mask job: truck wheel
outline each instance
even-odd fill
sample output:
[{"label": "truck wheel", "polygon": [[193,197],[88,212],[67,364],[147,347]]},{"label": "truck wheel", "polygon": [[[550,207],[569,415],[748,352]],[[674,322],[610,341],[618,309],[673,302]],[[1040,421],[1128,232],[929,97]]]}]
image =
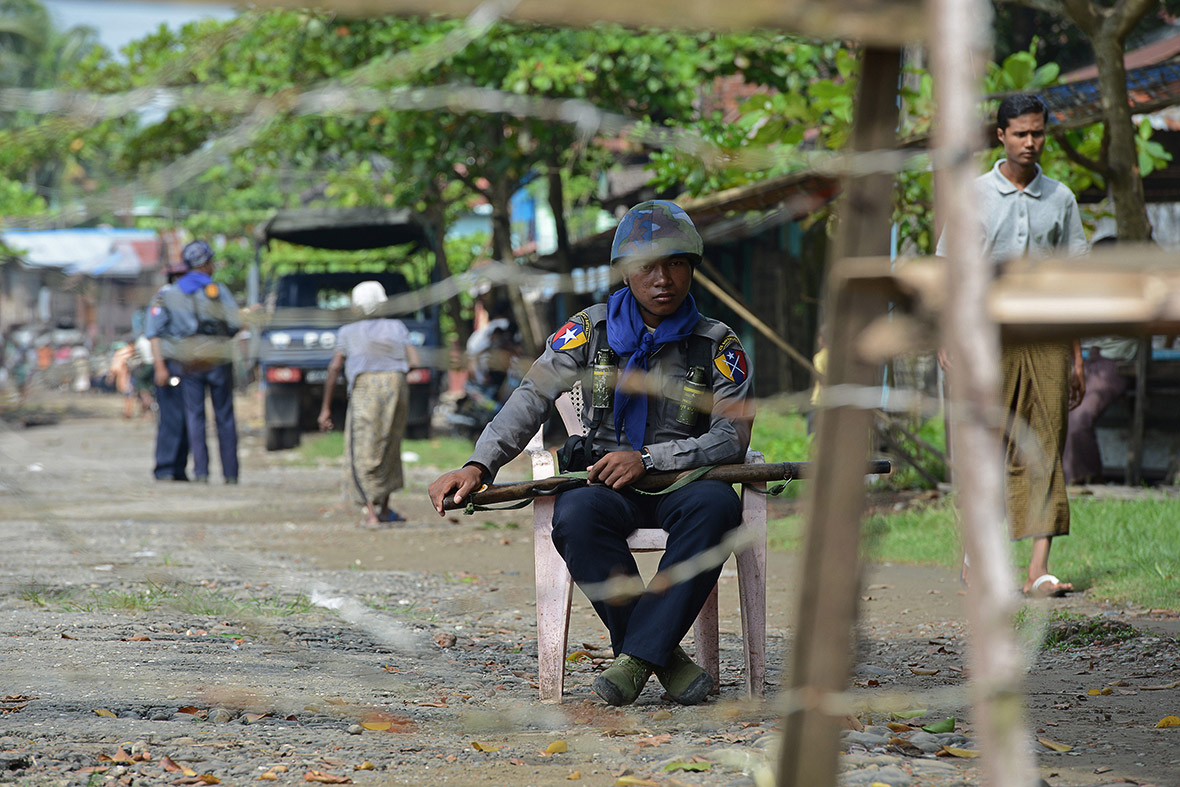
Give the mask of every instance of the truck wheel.
[{"label": "truck wheel", "polygon": [[268,427],[266,430],[266,451],[272,451],[290,449],[298,446],[301,438],[299,427]]}]

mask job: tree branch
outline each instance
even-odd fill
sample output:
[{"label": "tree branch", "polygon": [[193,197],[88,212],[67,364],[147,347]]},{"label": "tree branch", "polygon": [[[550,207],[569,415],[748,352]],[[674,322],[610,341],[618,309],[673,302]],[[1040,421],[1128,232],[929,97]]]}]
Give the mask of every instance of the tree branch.
[{"label": "tree branch", "polygon": [[1146,14],[1150,10],[1157,5],[1158,0],[1119,0],[1109,11],[1108,25],[1114,28],[1112,32],[1120,41],[1124,41],[1126,37]]},{"label": "tree branch", "polygon": [[1070,144],[1064,133],[1053,133],[1054,138],[1068,158],[1075,163],[1099,174],[1104,178],[1109,179],[1112,173],[1110,167],[1105,163],[1091,159],[1082,154]]},{"label": "tree branch", "polygon": [[1060,0],[1061,16],[1071,21],[1081,29],[1084,34],[1090,39],[1092,47],[1095,37],[1100,33],[1104,20],[1109,14],[1109,9],[1097,7],[1092,0]]},{"label": "tree branch", "polygon": [[1058,16],[1064,18],[1068,18],[1062,0],[996,0],[1001,3],[1011,5],[1018,5]]}]

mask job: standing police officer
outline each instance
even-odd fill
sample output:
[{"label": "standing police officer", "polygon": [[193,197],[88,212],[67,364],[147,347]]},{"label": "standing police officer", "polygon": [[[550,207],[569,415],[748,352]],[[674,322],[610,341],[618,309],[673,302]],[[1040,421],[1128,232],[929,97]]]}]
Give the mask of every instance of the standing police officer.
[{"label": "standing police officer", "polygon": [[[583,440],[573,437],[562,452],[563,470],[588,469],[591,485],[560,493],[554,505],[553,540],[575,580],[587,593],[609,632],[616,659],[592,687],[611,706],[634,703],[653,671],[673,700],[686,705],[703,702],[715,683],[679,646],[717,581],[722,566],[701,567],[692,578],[671,585],[660,574],[638,598],[607,598],[595,590],[603,582],[640,575],[625,539],[638,527],[659,526],[669,533],[660,572],[715,547],[740,523],[740,500],[730,485],[717,481],[696,481],[665,495],[641,495],[628,486],[649,471],[678,471],[710,464],[743,462],[754,418],[749,365],[741,345],[729,326],[699,314],[689,289],[704,246],[690,218],[676,203],[651,200],[631,208],[615,233],[610,261],[622,268],[625,286],[603,303],[575,315],[548,340],[548,347],[480,437],[466,466],[440,476],[428,490],[435,509],[442,515],[444,499],[451,495],[456,503],[492,479],[500,467],[517,455],[549,415],[554,400],[581,379],[584,391],[593,390],[582,411],[591,434]],[[612,387],[612,368],[622,369]]]},{"label": "standing police officer", "polygon": [[157,408],[157,428],[154,475],[157,480],[188,481],[185,471],[189,452],[189,448],[183,401],[179,388],[180,374],[178,341],[181,337],[176,326],[170,322],[164,305],[164,295],[188,269],[182,262],[170,266],[166,271],[167,281],[152,298],[147,312],[144,337],[150,340],[153,366],[153,378]]},{"label": "standing police officer", "polygon": [[240,313],[234,299],[227,289],[212,281],[214,254],[207,242],[196,240],[185,246],[182,258],[188,270],[173,287],[162,293],[159,332],[175,337],[173,353],[169,356],[163,373],[157,355],[156,370],[157,384],[165,373],[178,377],[189,444],[192,450],[194,481],[208,482],[209,460],[206,438],[205,391],[209,389],[216,425],[222,470],[226,483],[233,484],[238,482],[237,438],[232,396],[232,367],[233,349],[231,339],[241,327]]}]

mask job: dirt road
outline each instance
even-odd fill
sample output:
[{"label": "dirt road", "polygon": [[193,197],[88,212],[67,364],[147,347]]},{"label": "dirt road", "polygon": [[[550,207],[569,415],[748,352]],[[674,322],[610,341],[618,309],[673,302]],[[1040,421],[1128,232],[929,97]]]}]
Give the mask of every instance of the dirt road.
[{"label": "dirt road", "polygon": [[[721,581],[723,675],[720,698],[701,708],[682,708],[663,701],[655,680],[631,709],[606,709],[588,686],[606,657],[601,627],[583,598],[576,596],[569,648],[590,653],[568,669],[565,703],[552,707],[536,702],[531,532],[528,511],[437,518],[423,492],[437,471],[423,455],[395,507],[410,518],[403,527],[376,532],[358,529],[359,513],[341,504],[339,465],[300,465],[294,452],[267,454],[245,398],[240,487],[150,481],[151,424],[117,418],[118,401],[91,394],[81,413],[58,424],[0,431],[0,780],[28,784],[237,784],[258,780],[297,783],[528,785],[558,784],[764,785],[772,783],[782,666],[789,654],[797,575],[794,555],[772,553],[768,574],[770,685],[766,704],[742,698],[735,576],[728,568]],[[1156,619],[1078,595],[1052,604],[1112,624],[1133,623],[1137,637],[1096,644],[1106,629],[1077,632],[1070,649],[1030,654],[1029,716],[1038,737],[1069,752],[1031,742],[1048,785],[1180,784],[1180,728],[1156,728],[1159,719],[1180,712],[1180,667],[1172,619]],[[845,739],[844,784],[979,784],[977,760],[933,756],[915,745],[921,735],[884,730],[891,711],[926,710],[915,725],[956,717],[955,748],[974,746],[964,676],[966,632],[957,577],[944,569],[885,565],[867,570],[854,694],[868,728]]]}]

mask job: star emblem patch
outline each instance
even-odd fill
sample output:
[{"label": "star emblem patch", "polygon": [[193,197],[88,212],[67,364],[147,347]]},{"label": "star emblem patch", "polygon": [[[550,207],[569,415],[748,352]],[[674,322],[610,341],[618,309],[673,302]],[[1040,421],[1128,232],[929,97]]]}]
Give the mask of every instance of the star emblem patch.
[{"label": "star emblem patch", "polygon": [[728,379],[739,384],[744,382],[748,375],[748,363],[745,353],[736,337],[729,336],[719,346],[714,362],[717,369]]},{"label": "star emblem patch", "polygon": [[572,318],[556,332],[551,343],[552,349],[560,351],[568,351],[586,344],[588,340],[587,320],[583,319],[581,313]]}]

